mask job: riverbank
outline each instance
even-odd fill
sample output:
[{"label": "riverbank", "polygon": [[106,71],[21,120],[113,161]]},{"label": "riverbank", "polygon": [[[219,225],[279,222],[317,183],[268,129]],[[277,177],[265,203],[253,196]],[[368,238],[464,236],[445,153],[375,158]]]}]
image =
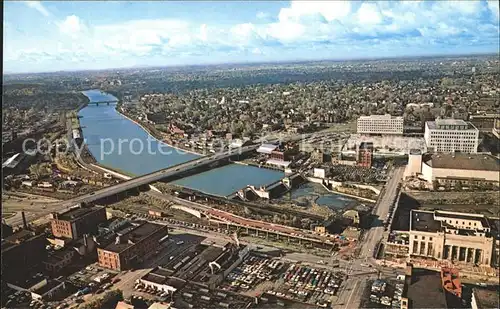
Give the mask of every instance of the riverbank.
[{"label": "riverbank", "polygon": [[205,155],[191,150],[190,150],[174,145],[165,142],[161,136],[155,136],[153,131],[146,126],[127,115],[122,111],[116,107],[116,111],[121,115],[132,122],[140,127],[151,137],[168,146],[184,152],[200,156],[204,156]]}]

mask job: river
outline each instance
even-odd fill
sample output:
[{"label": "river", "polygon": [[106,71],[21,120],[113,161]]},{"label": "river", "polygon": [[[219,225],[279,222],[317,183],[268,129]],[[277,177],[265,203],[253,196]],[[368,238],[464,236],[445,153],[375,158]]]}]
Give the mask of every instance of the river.
[{"label": "river", "polygon": [[[199,155],[184,152],[155,139],[137,124],[128,119],[119,113],[113,104],[109,105],[102,104],[98,106],[90,105],[79,111],[80,121],[82,128],[83,135],[90,151],[100,164],[138,176],[146,174],[197,158]],[[284,173],[279,171],[238,164],[231,164],[175,181],[174,183],[189,188],[210,194],[221,196],[226,196],[248,185],[260,186],[270,184],[283,178]],[[97,90],[90,90],[82,92],[93,102],[118,100],[113,96]]]}]

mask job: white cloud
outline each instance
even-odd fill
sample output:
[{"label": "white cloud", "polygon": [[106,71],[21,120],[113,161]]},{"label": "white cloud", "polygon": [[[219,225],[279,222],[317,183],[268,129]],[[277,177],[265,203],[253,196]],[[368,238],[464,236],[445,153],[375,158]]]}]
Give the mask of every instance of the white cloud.
[{"label": "white cloud", "polygon": [[263,51],[259,48],[255,47],[257,48],[252,49],[251,53],[254,54],[258,55],[262,55],[263,53]]},{"label": "white cloud", "polygon": [[499,10],[500,10],[499,6],[499,2],[496,0],[488,0],[487,3],[489,9],[493,15],[494,16],[495,16],[498,21],[499,18]]},{"label": "white cloud", "polygon": [[282,22],[269,24],[266,30],[265,30],[267,34],[271,37],[279,40],[283,42],[288,43],[304,37],[305,30],[305,26],[299,23],[286,21],[288,22]]},{"label": "white cloud", "polygon": [[342,19],[349,15],[351,11],[351,3],[347,1],[292,1],[289,8],[281,8],[278,18],[280,22],[300,21],[301,17],[316,15],[322,16],[326,21],[330,22],[336,19]]},{"label": "white cloud", "polygon": [[50,12],[44,7],[40,1],[24,1],[23,3],[29,7],[36,10],[43,15],[47,17],[48,16],[50,15]]},{"label": "white cloud", "polygon": [[260,11],[260,12],[257,13],[256,16],[257,19],[265,19],[269,18],[270,15],[268,13]]},{"label": "white cloud", "polygon": [[[346,56],[351,56],[349,50],[364,52],[369,47],[376,46],[390,52],[392,46],[402,52],[403,48],[418,49],[441,45],[451,50],[456,46],[484,45],[498,43],[498,27],[489,20],[480,19],[489,9],[498,21],[498,1],[460,1],[456,2],[438,1],[393,1],[365,2],[358,4],[342,1],[293,1],[273,17],[267,12],[257,12],[258,23],[222,24],[202,24],[176,19],[151,19],[135,20],[92,26],[92,20],[84,21],[76,15],[67,16],[63,21],[54,21],[47,29],[56,24],[60,31],[51,32],[45,37],[40,35],[32,40],[26,37],[21,38],[13,30],[16,24],[4,24],[10,44],[3,50],[9,62],[21,62],[25,59],[45,59],[50,62],[59,59],[71,59],[85,61],[89,59],[104,59],[103,61],[122,59],[134,59],[141,56],[164,58],[212,56],[221,51],[226,54],[236,56],[240,53],[246,56],[258,55],[279,57],[286,52],[308,54],[321,50],[327,55],[331,55],[331,51],[347,51]],[[30,2],[25,4],[35,9],[45,16],[50,14],[40,2]],[[463,40],[463,34],[468,34],[467,40]]]},{"label": "white cloud", "polygon": [[358,10],[357,13],[357,18],[359,23],[362,24],[374,25],[382,23],[383,17],[376,3],[368,3],[364,2]]},{"label": "white cloud", "polygon": [[207,26],[206,24],[202,24],[200,27],[200,37],[202,41],[207,41]]},{"label": "white cloud", "polygon": [[74,15],[70,15],[65,18],[62,22],[58,23],[59,30],[63,33],[73,37],[75,37],[86,28],[78,16]]}]

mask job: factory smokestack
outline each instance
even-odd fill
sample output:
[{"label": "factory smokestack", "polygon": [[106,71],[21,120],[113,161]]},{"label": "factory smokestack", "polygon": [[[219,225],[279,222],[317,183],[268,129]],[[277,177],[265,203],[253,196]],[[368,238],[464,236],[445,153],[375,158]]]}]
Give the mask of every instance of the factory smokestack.
[{"label": "factory smokestack", "polygon": [[26,219],[25,212],[23,211],[21,212],[23,223],[23,225],[24,229],[28,229],[28,227]]}]

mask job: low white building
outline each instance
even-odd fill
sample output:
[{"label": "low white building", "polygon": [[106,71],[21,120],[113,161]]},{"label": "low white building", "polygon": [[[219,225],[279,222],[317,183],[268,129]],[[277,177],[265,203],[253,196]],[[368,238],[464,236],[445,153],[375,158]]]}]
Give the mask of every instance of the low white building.
[{"label": "low white building", "polygon": [[319,168],[314,168],[314,177],[321,178],[322,178],[322,179],[326,177],[325,169]]},{"label": "low white building", "polygon": [[499,178],[500,164],[498,159],[490,155],[480,154],[464,154],[460,153],[454,154],[444,154],[424,154],[422,157],[420,172],[412,163],[412,173],[429,182],[437,181],[440,183],[449,183],[453,184],[460,182],[464,184],[477,183],[490,183],[498,186],[499,182]]}]

